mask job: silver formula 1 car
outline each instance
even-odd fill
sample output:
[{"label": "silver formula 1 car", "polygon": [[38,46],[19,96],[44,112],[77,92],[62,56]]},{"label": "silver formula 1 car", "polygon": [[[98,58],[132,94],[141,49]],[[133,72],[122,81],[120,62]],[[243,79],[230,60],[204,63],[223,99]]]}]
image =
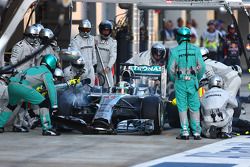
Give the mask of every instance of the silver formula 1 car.
[{"label": "silver formula 1 car", "polygon": [[122,66],[123,70],[121,76],[121,80],[116,86],[111,89],[110,93],[103,93],[99,87],[94,87],[90,89],[85,83],[79,86],[67,87],[60,91],[58,91],[59,111],[59,115],[54,116],[54,121],[57,125],[64,126],[86,133],[126,133],[155,134],[160,134],[163,128],[165,111],[164,110],[165,106],[164,102],[166,89],[166,73],[164,67],[156,66],[136,66],[129,64],[123,64]]}]

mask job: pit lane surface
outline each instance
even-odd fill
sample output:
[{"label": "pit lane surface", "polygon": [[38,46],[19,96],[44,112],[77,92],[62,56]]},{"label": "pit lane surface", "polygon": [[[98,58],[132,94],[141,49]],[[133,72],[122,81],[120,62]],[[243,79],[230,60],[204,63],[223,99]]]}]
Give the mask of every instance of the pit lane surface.
[{"label": "pit lane surface", "polygon": [[[0,167],[62,167],[88,167],[103,166],[107,167],[120,166],[131,166],[143,163],[160,158],[173,155],[179,153],[183,155],[189,150],[203,146],[212,149],[219,146],[217,145],[208,145],[222,140],[217,139],[215,140],[209,139],[203,139],[200,141],[194,141],[192,138],[188,141],[184,141],[176,140],[175,138],[179,133],[179,129],[166,129],[161,135],[155,136],[122,135],[83,135],[77,132],[69,133],[65,133],[57,137],[45,137],[41,135],[41,129],[35,129],[37,130],[32,130],[28,133],[19,133],[7,132],[0,135]],[[246,84],[248,80],[246,75],[244,77],[240,94],[244,96],[249,94]],[[250,113],[248,113],[250,106],[247,104],[245,107],[247,114],[241,117],[250,120]],[[180,165],[188,164],[187,161],[175,159],[178,162],[183,162],[185,163]],[[207,159],[207,157],[199,157],[200,161]],[[145,164],[142,166],[147,166],[150,164]],[[171,159],[176,158],[174,155]],[[174,166],[169,164],[166,166]],[[249,163],[245,166],[250,166]],[[171,161],[166,161],[170,163]]]}]

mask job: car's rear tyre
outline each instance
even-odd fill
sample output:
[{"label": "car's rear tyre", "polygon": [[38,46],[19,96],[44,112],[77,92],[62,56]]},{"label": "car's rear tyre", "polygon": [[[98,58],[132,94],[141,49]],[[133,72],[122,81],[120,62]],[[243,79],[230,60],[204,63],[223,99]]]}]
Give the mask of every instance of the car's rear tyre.
[{"label": "car's rear tyre", "polygon": [[[167,116],[166,116],[168,120],[169,126],[173,128],[180,128],[180,123],[178,110],[177,106],[172,104],[169,101],[166,105],[166,110]],[[169,100],[172,101],[175,97],[175,92],[174,91],[172,92],[171,93],[169,97]]]},{"label": "car's rear tyre", "polygon": [[141,114],[142,119],[150,119],[154,120],[154,129],[153,134],[157,134],[157,135],[161,134],[162,130],[163,130],[164,120],[164,112],[163,105],[159,97],[153,96],[147,96],[149,97],[145,97],[142,101],[142,105]]}]

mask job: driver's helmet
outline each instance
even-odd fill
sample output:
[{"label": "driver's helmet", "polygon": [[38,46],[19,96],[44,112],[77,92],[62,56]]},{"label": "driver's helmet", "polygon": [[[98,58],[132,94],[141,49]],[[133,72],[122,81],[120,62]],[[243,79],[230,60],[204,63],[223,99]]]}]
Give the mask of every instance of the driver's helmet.
[{"label": "driver's helmet", "polygon": [[133,71],[129,69],[124,69],[126,70],[123,70],[121,74],[122,80],[123,81],[127,81],[125,82],[131,83],[132,79],[132,78],[134,75]]},{"label": "driver's helmet", "polygon": [[32,26],[27,27],[24,33],[25,38],[28,43],[33,46],[34,45],[36,45],[39,39],[39,29],[35,26],[32,25]]},{"label": "driver's helmet", "polygon": [[116,93],[125,94],[129,94],[129,90],[130,84],[128,82],[124,81],[120,81],[118,84],[118,86],[116,88]]},{"label": "driver's helmet", "polygon": [[182,27],[178,29],[177,32],[176,41],[177,39],[178,44],[181,44],[181,42],[186,41],[190,41],[191,30],[189,28],[185,27]]},{"label": "driver's helmet", "polygon": [[221,77],[218,75],[214,75],[209,81],[209,89],[213,87],[223,88],[224,86],[224,82],[222,78],[223,77]]},{"label": "driver's helmet", "polygon": [[[102,21],[99,25],[99,32],[101,36],[102,39],[108,39],[110,36],[112,32],[113,26],[112,24],[109,20],[106,20]],[[107,34],[106,32],[107,30]]]},{"label": "driver's helmet", "polygon": [[90,34],[91,28],[92,27],[90,21],[87,19],[83,20],[82,20],[79,25],[78,29],[81,37],[86,38],[88,38]]},{"label": "driver's helmet", "polygon": [[166,49],[164,45],[160,43],[156,43],[152,45],[151,50],[151,54],[152,58],[156,61],[164,60],[165,58],[166,53]]}]

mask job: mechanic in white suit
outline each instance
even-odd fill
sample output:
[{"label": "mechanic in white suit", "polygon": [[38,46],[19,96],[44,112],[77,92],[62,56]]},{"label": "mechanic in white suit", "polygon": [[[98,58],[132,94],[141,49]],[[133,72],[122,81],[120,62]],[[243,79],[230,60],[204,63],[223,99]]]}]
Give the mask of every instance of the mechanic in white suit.
[{"label": "mechanic in white suit", "polygon": [[[30,26],[28,27],[27,27],[24,33],[24,39],[15,44],[12,49],[11,58],[10,60],[11,64],[15,64],[19,62],[25,58],[27,56],[31,54],[37,50],[39,41],[39,31],[37,27],[35,26]],[[21,65],[16,68],[19,72],[26,69],[31,67],[34,66],[34,59],[31,59],[25,63]]]},{"label": "mechanic in white suit", "polygon": [[[114,86],[114,82],[112,72],[112,68],[115,62],[116,62],[117,54],[117,41],[111,37],[113,26],[111,22],[107,20],[103,20],[99,25],[99,31],[100,35],[97,35],[95,38],[97,47],[99,48],[100,53],[99,57],[100,56],[103,62],[104,68],[104,70],[101,64],[101,61],[97,55],[97,72],[102,74],[106,73],[110,84],[109,86],[112,87]],[[108,86],[106,81],[104,85],[105,88],[109,87]]]},{"label": "mechanic in white suit", "polygon": [[[90,69],[86,68],[85,67],[85,62],[83,58],[84,57],[81,57],[75,60],[71,61],[71,65],[65,68],[64,71],[64,79],[67,81],[69,81],[73,79],[79,80],[77,81],[79,82],[84,79],[86,79],[85,72],[85,71],[89,72],[88,70]],[[80,77],[80,81],[79,79]]]},{"label": "mechanic in white suit", "polygon": [[225,84],[224,89],[230,93],[233,97],[237,97],[236,96],[241,84],[241,80],[240,76],[242,73],[242,71],[240,67],[238,66],[228,66],[222,63],[208,58],[209,50],[204,47],[200,48],[204,61],[206,65],[206,69],[205,74],[207,79],[210,79],[216,74],[222,77]]},{"label": "mechanic in white suit", "polygon": [[[41,41],[41,46],[39,47],[42,47],[47,44],[49,45],[42,51],[42,53],[38,56],[36,56],[35,60],[35,64],[38,65],[40,65],[41,61],[43,57],[44,56],[48,54],[52,54],[56,56],[58,59],[59,61],[59,56],[57,52],[58,50],[56,52],[55,48],[58,48],[57,43],[55,40],[51,41],[49,41],[53,39],[51,38],[54,38],[54,34],[52,30],[47,28],[42,29],[39,33],[39,37]],[[50,42],[50,44],[47,43]]]},{"label": "mechanic in white suit", "polygon": [[156,43],[152,45],[151,49],[140,53],[134,56],[127,61],[127,63],[130,63],[136,65],[158,65],[162,66],[165,65],[166,61],[166,50],[165,46],[159,43]]},{"label": "mechanic in white suit", "polygon": [[201,99],[202,114],[202,118],[203,118],[201,122],[202,128],[202,134],[207,137],[210,138],[231,138],[233,113],[235,113],[234,112],[233,108],[237,107],[238,102],[237,104],[236,98],[232,96],[225,90],[223,88],[224,83],[222,77],[218,76],[219,75],[215,75],[209,79],[209,89],[204,95]]},{"label": "mechanic in white suit", "polygon": [[95,78],[95,72],[94,68],[96,68],[97,60],[96,58],[95,43],[94,37],[91,35],[90,34],[91,29],[91,25],[90,21],[86,19],[87,20],[82,20],[78,27],[79,33],[73,38],[71,42],[71,46],[72,48],[80,51],[82,56],[85,61],[85,68],[89,68],[87,69],[89,70],[85,71],[85,78],[90,78],[91,80],[91,86],[94,86]]}]

